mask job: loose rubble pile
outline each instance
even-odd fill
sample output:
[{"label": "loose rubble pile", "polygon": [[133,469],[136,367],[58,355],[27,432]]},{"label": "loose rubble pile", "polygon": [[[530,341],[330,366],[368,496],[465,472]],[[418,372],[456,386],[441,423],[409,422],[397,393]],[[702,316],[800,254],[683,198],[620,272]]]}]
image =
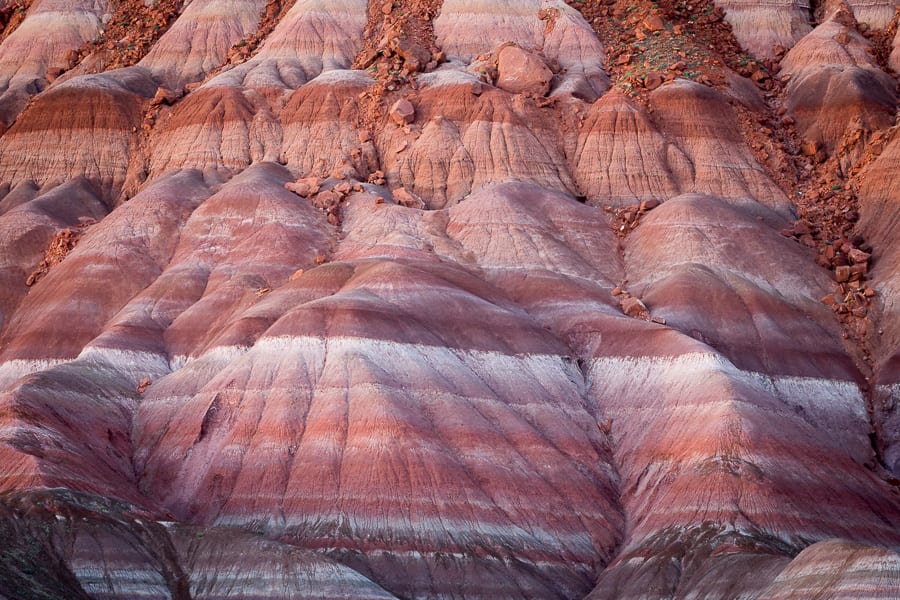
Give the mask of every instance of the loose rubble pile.
[{"label": "loose rubble pile", "polygon": [[623,239],[640,224],[641,218],[651,210],[660,205],[659,201],[654,199],[650,199],[644,201],[637,205],[618,207],[606,206],[602,209],[612,216],[612,225],[620,239]]},{"label": "loose rubble pile", "polygon": [[440,2],[428,1],[396,3],[388,1],[381,4],[370,3],[365,47],[354,63],[354,67],[370,71],[376,79],[403,83],[413,74],[433,70],[444,57],[435,44],[431,21],[439,9]]},{"label": "loose rubble pile", "polygon": [[880,66],[884,69],[889,71],[893,70],[890,63],[890,57],[893,50],[893,43],[900,25],[900,6],[898,6],[896,14],[887,27],[880,29],[875,29],[870,27],[866,24],[860,24],[859,30],[869,41],[872,46],[872,54]]},{"label": "loose rubble pile", "polygon": [[[821,300],[833,310],[844,327],[842,336],[854,344],[865,369],[871,369],[870,336],[876,333],[871,326],[870,316],[877,293],[871,286],[868,277],[872,262],[873,248],[858,231],[860,178],[867,166],[873,163],[896,135],[897,127],[878,131],[850,123],[831,153],[821,142],[803,139],[795,130],[793,118],[786,114],[782,104],[779,109],[783,133],[794,139],[794,160],[796,167],[795,196],[798,220],[781,233],[814,250],[816,263],[832,272],[836,290]],[[881,64],[886,64],[885,37],[896,31],[900,10],[887,29],[877,31],[857,22],[848,6],[842,2],[831,19],[852,31],[861,32],[874,45],[868,50]],[[846,33],[840,33],[834,40],[845,46],[851,41]],[[787,90],[781,85],[781,95]],[[848,156],[858,158],[848,162]]]},{"label": "loose rubble pile", "polygon": [[[343,174],[336,173],[327,179],[312,175],[285,184],[285,189],[309,200],[311,204],[325,214],[328,222],[335,227],[340,227],[342,223],[342,204],[354,193],[360,193],[365,191],[363,184],[344,180]],[[391,191],[393,201],[398,205],[410,208],[425,209],[425,202],[415,194],[403,187],[399,187]],[[377,171],[369,175],[368,183],[381,186],[385,184],[383,172]],[[375,195],[375,204],[383,204],[385,199],[382,195]]]},{"label": "loose rubble pile", "polygon": [[[101,34],[78,50],[71,53],[68,62],[70,66],[81,65],[83,72],[100,72],[116,68],[131,66],[141,60],[169,27],[179,13],[183,4],[183,0],[155,0],[148,2],[141,0],[124,0],[116,3],[116,9]],[[66,71],[61,68],[56,68],[48,72],[48,79],[52,80]]]},{"label": "loose rubble pile", "polygon": [[19,0],[4,4],[0,10],[0,42],[10,35],[15,29],[24,19],[28,9],[33,0]]},{"label": "loose rubble pile", "polygon": [[689,2],[670,0],[660,2],[617,0],[600,0],[588,2],[568,2],[581,11],[600,36],[609,52],[608,70],[616,88],[637,98],[644,98],[646,93],[678,77],[720,88],[728,86],[725,66],[751,79],[765,90],[770,84],[770,66],[745,53],[734,40],[730,27],[724,20],[724,12],[710,0],[696,0]]},{"label": "loose rubble pile", "polygon": [[616,287],[611,290],[611,295],[617,298],[619,308],[627,316],[662,325],[666,325],[666,319],[658,316],[652,316],[648,308],[641,299],[632,296],[624,287],[624,284]]},{"label": "loose rubble pile", "polygon": [[341,206],[344,200],[353,192],[360,192],[364,190],[361,184],[342,181],[343,175],[337,172],[336,176],[328,180],[314,176],[310,176],[285,184],[285,189],[309,200],[311,204],[323,212],[330,224],[337,227],[341,226]]},{"label": "loose rubble pile", "polygon": [[366,90],[361,96],[363,128],[373,131],[380,126],[380,117],[384,112],[386,98],[396,93],[403,88],[415,87],[415,75],[433,70],[444,60],[444,55],[435,43],[432,20],[439,10],[441,2],[435,0],[417,0],[413,2],[398,3],[389,1],[381,3],[370,1],[365,36],[365,45],[354,61],[353,68],[367,70],[376,81],[375,85]]},{"label": "loose rubble pile", "polygon": [[[833,309],[845,324],[850,317],[862,318],[867,315],[869,306],[876,293],[866,282],[871,256],[871,247],[866,245],[862,236],[855,235],[850,238],[821,239],[822,229],[803,220],[798,220],[788,229],[783,230],[783,235],[793,238],[803,245],[817,250],[816,264],[833,272],[834,279],[839,291],[825,296],[822,301]],[[847,217],[848,221],[855,222],[859,215],[851,212]]]},{"label": "loose rubble pile", "polygon": [[37,269],[32,272],[27,278],[25,284],[30,287],[39,282],[53,267],[62,262],[75,247],[86,229],[93,222],[85,222],[74,228],[66,228],[55,234],[45,252],[44,258],[40,262]]},{"label": "loose rubble pile", "polygon": [[863,356],[868,356],[866,337],[870,332],[868,316],[876,294],[868,282],[873,249],[860,234],[855,233],[855,226],[859,218],[856,195],[857,186],[855,181],[839,179],[833,176],[815,177],[817,173],[827,172],[830,165],[833,169],[835,160],[833,158],[817,165],[809,179],[809,186],[798,203],[798,212],[801,217],[781,233],[814,251],[816,263],[821,267],[831,271],[836,285],[836,292],[825,296],[822,301],[834,310],[838,318],[845,327],[843,336],[863,346]]},{"label": "loose rubble pile", "polygon": [[269,0],[260,16],[260,23],[256,31],[248,37],[234,44],[229,51],[226,59],[227,63],[231,65],[243,62],[250,58],[263,40],[268,36],[284,15],[290,9],[294,2],[293,0]]}]

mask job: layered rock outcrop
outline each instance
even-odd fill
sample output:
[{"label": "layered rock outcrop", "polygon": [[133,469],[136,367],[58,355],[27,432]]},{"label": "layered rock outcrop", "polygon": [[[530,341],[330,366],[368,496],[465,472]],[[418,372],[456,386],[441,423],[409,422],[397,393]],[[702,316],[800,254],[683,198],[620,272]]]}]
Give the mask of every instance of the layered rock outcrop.
[{"label": "layered rock outcrop", "polygon": [[14,21],[0,0],[4,36],[0,47],[0,157],[0,598],[672,598],[891,597],[900,577],[900,311],[898,307],[896,81],[888,70],[889,2],[839,4],[611,1],[240,2],[195,0],[171,11],[146,55],[109,70],[93,51],[111,15],[128,16],[125,3],[36,0]]},{"label": "layered rock outcrop", "polygon": [[742,46],[757,56],[766,57],[775,56],[777,47],[790,48],[810,32],[811,3],[805,0],[778,0],[764,4],[745,0],[718,0],[714,3],[725,10],[735,36]]},{"label": "layered rock outcrop", "polygon": [[893,123],[896,110],[896,80],[882,70],[873,58],[870,44],[855,28],[851,17],[846,12],[835,14],[830,20],[820,25],[789,52],[782,63],[782,73],[789,77],[785,107],[790,115],[796,119],[798,132],[805,141],[813,143],[829,155],[839,152],[842,165],[846,170],[858,162],[864,150],[864,142],[874,132],[890,127]]},{"label": "layered rock outcrop", "polygon": [[896,140],[889,143],[877,160],[865,171],[860,194],[861,230],[872,243],[878,245],[872,276],[883,299],[879,306],[881,319],[872,341],[875,360],[875,406],[883,420],[884,442],[884,462],[895,476],[900,470],[900,438],[897,427],[900,417],[897,401],[900,396],[900,327],[900,307],[895,299],[900,282],[900,271],[897,267],[897,244],[891,241],[900,216],[898,208],[898,189],[893,179],[900,153],[900,145]]},{"label": "layered rock outcrop", "polygon": [[23,21],[0,44],[0,129],[6,129],[16,118],[31,96],[44,90],[48,84],[48,72],[52,70],[57,74],[72,67],[73,55],[82,45],[98,36],[102,32],[104,19],[109,17],[109,3],[105,0],[39,0],[32,3]]},{"label": "layered rock outcrop", "polygon": [[221,65],[232,45],[253,33],[258,25],[260,12],[265,6],[264,0],[239,1],[195,0],[187,4],[179,17],[139,64],[153,73],[160,83],[173,90],[179,90],[186,84],[200,80]]}]

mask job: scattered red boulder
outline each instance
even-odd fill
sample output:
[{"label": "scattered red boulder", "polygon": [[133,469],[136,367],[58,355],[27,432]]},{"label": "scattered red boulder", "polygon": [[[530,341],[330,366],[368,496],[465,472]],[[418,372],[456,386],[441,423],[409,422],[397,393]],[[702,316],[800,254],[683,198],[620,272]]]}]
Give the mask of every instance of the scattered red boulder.
[{"label": "scattered red boulder", "polygon": [[395,123],[402,126],[407,125],[413,122],[415,118],[415,108],[409,100],[405,99],[398,99],[391,107],[388,114]]},{"label": "scattered red boulder", "polygon": [[524,93],[539,96],[543,96],[549,91],[553,73],[538,54],[513,45],[503,46],[498,54],[497,63],[497,69],[498,75],[496,83],[497,87],[512,93]]}]

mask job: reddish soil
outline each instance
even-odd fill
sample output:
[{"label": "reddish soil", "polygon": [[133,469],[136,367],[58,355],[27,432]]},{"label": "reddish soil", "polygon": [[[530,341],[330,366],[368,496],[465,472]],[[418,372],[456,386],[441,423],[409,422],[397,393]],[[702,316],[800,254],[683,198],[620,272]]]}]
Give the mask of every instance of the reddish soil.
[{"label": "reddish soil", "polygon": [[143,0],[120,0],[103,33],[96,39],[86,44],[74,54],[70,62],[73,66],[91,54],[97,59],[93,64],[107,70],[134,65],[144,57],[153,45],[169,27],[180,12],[184,0],[154,0],[148,7]]},{"label": "reddish soil", "polygon": [[647,200],[639,204],[617,208],[610,206],[604,206],[603,210],[611,216],[611,225],[619,238],[623,240],[639,225],[642,218],[645,214],[660,204],[655,200]]},{"label": "reddish soil", "polygon": [[255,52],[259,45],[271,32],[293,5],[296,0],[268,0],[267,5],[260,15],[260,22],[255,33],[233,45],[227,54],[226,64],[239,64],[250,58]]},{"label": "reddish soil", "polygon": [[33,0],[21,0],[11,4],[0,11],[0,42],[6,39],[18,26],[24,19]]},{"label": "reddish soil", "polygon": [[85,230],[90,224],[85,224],[72,228],[67,228],[57,232],[46,249],[44,257],[39,264],[37,269],[30,274],[25,282],[28,287],[32,286],[42,279],[50,270],[54,266],[62,262],[70,252],[74,249]]},{"label": "reddish soil", "polygon": [[[868,315],[874,292],[866,283],[870,248],[855,231],[858,212],[856,173],[879,154],[891,132],[880,132],[867,141],[858,135],[843,140],[838,155],[859,144],[866,144],[864,158],[847,175],[842,174],[837,157],[827,157],[821,149],[802,144],[791,120],[781,108],[785,86],[778,76],[779,60],[760,61],[742,51],[720,9],[709,0],[662,0],[658,2],[622,0],[569,1],[586,17],[602,40],[609,55],[608,71],[614,87],[645,104],[649,91],[676,77],[691,79],[726,92],[728,85],[725,66],[755,82],[768,108],[761,113],[731,100],[747,143],[760,163],[795,203],[799,219],[783,233],[814,250],[817,263],[833,272],[836,291],[823,298],[843,325],[849,351],[866,372],[871,368],[866,336],[871,330]],[[886,30],[862,30],[872,43],[874,55],[885,68],[900,17],[896,17]],[[626,207],[611,212],[617,233],[623,238],[640,223],[640,207]],[[859,27],[848,11],[845,16],[848,26]]]},{"label": "reddish soil", "polygon": [[893,49],[892,44],[897,32],[898,26],[900,22],[900,6],[898,6],[895,16],[886,28],[871,30],[866,27],[861,27],[860,30],[867,38],[872,46],[873,55],[882,69],[888,72],[893,72],[888,63],[889,57]]},{"label": "reddish soil", "polygon": [[765,65],[743,51],[735,39],[721,9],[708,0],[695,0],[689,3],[678,0],[664,0],[659,2],[620,0],[570,0],[569,4],[579,10],[596,31],[608,53],[608,72],[616,88],[639,99],[666,81],[681,77],[716,87],[726,87],[724,66],[760,82],[762,87],[766,86],[768,71]]},{"label": "reddish soil", "polygon": [[353,68],[367,70],[377,81],[361,98],[362,107],[360,128],[373,131],[380,127],[390,98],[396,98],[415,88],[414,74],[433,70],[443,59],[443,55],[435,43],[433,27],[433,20],[439,13],[443,0],[415,0],[410,2],[369,2],[364,47],[354,61]]}]

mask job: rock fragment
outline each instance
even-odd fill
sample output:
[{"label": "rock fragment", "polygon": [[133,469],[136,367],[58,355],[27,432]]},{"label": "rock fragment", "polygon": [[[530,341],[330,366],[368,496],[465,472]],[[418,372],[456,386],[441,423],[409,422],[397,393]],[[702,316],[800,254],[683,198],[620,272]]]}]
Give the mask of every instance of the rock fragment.
[{"label": "rock fragment", "polygon": [[528,51],[517,46],[510,45],[503,48],[498,55],[497,71],[498,71],[497,87],[512,93],[523,93],[544,96],[549,90],[553,73],[536,53]]},{"label": "rock fragment", "polygon": [[426,205],[423,200],[403,187],[394,190],[393,193],[394,200],[400,205],[409,208],[424,209]]},{"label": "rock fragment", "polygon": [[318,177],[312,176],[308,177],[302,178],[294,182],[285,183],[285,189],[303,197],[309,197],[316,194],[320,189],[322,182]]},{"label": "rock fragment", "polygon": [[620,302],[620,307],[627,316],[644,320],[650,320],[650,313],[646,306],[640,299],[630,296],[625,296]]},{"label": "rock fragment", "polygon": [[401,126],[411,124],[415,118],[415,108],[409,100],[405,99],[398,99],[391,107],[389,111],[389,115],[394,122]]}]

